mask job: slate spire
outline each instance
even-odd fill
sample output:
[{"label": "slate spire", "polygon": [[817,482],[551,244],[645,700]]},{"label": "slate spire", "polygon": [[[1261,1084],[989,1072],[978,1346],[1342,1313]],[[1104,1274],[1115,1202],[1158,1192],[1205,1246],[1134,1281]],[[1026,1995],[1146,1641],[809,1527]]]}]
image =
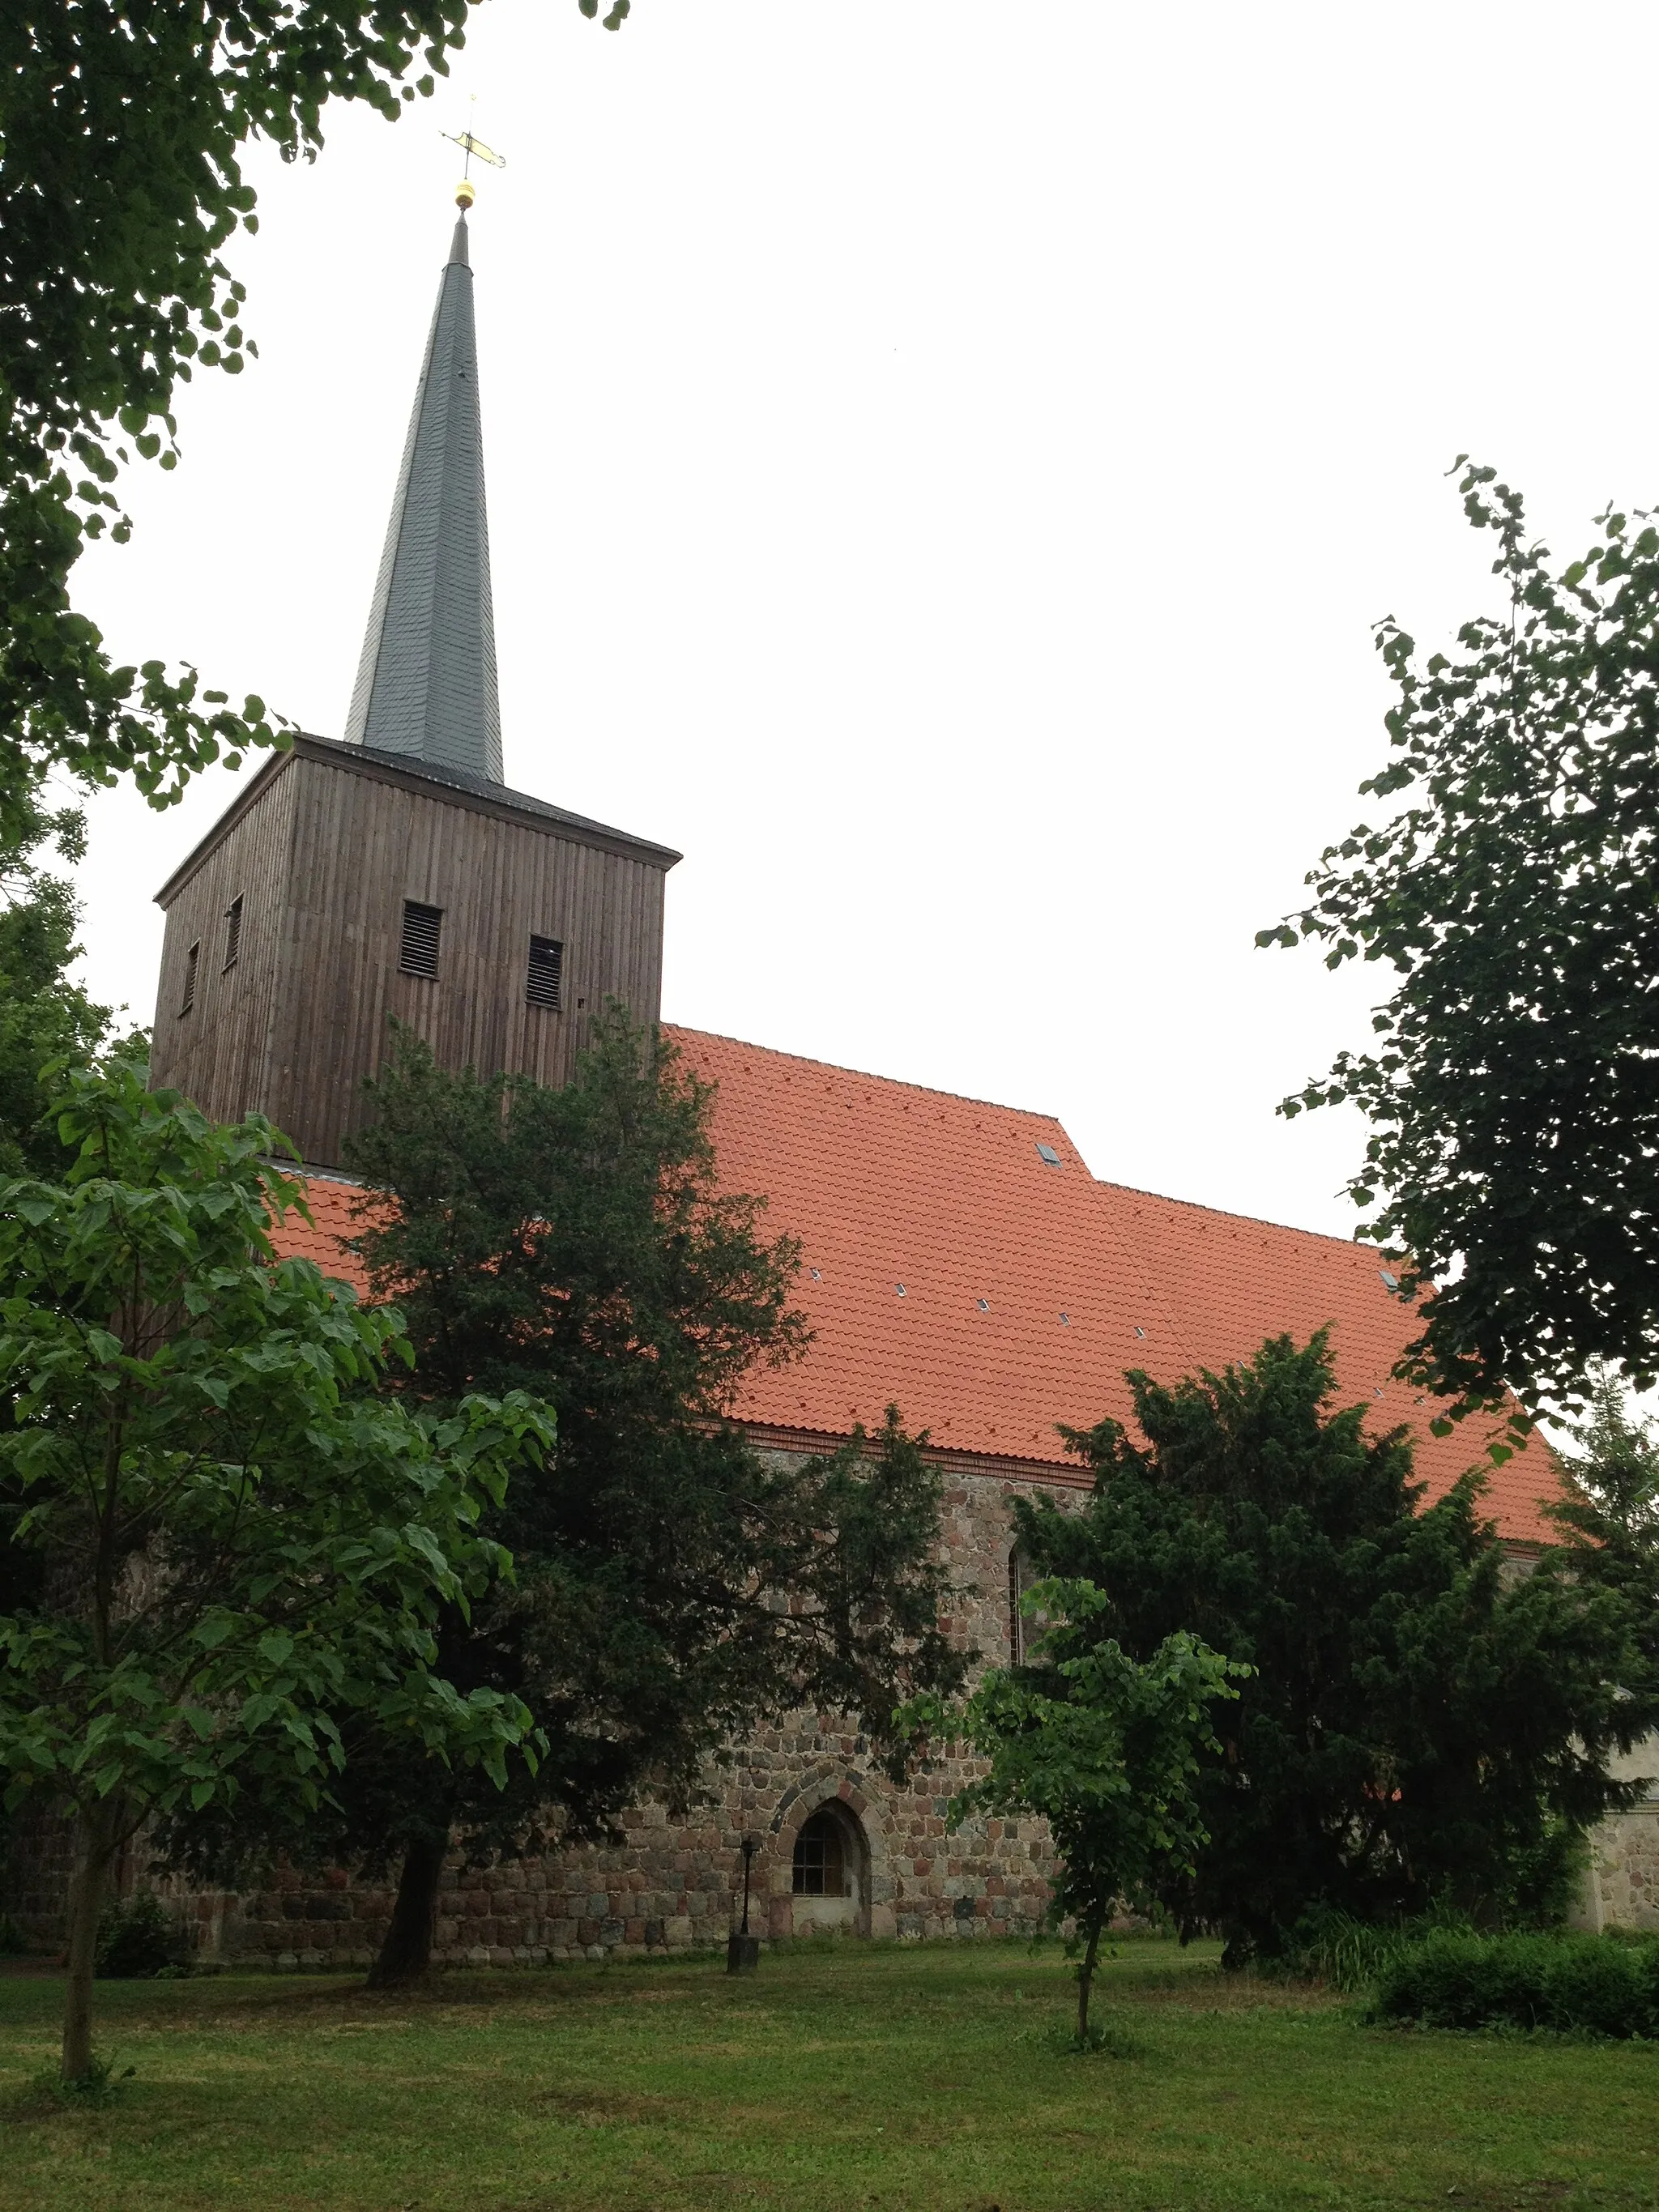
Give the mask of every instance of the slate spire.
[{"label": "slate spire", "polygon": [[501,783],[502,766],[472,294],[465,209],[472,191],[463,185],[449,258],[441,276],[345,732],[347,741]]}]

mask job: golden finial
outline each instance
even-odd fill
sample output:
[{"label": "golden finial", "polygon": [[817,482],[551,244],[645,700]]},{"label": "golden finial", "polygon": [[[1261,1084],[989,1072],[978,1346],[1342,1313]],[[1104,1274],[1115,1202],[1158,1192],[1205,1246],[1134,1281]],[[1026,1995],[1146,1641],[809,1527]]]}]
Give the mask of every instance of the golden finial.
[{"label": "golden finial", "polygon": [[456,204],[464,213],[472,206],[476,199],[476,188],[465,177],[457,185],[455,194]]}]

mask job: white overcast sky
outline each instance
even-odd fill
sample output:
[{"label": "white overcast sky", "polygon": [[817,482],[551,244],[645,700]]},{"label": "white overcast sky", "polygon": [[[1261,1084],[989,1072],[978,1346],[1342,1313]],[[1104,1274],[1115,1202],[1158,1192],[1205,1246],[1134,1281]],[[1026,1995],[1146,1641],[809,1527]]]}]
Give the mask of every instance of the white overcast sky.
[{"label": "white overcast sky", "polygon": [[[1096,0],[640,0],[619,35],[582,21],[572,0],[485,0],[449,84],[395,125],[340,109],[314,167],[252,157],[262,229],[234,250],[262,356],[239,381],[204,374],[183,398],[180,469],[131,477],[135,541],[83,562],[76,596],[122,657],[184,659],[326,736],[341,732],[459,170],[439,130],[472,126],[509,160],[483,179],[472,227],[507,769],[513,785],[684,850],[670,881],[665,1012],[672,1019],[882,1073],[1060,1115],[1097,1175],[1344,1235],[1355,1217],[1339,1190],[1364,1132],[1330,1115],[1285,1124],[1273,1103],[1365,1030],[1383,971],[1331,978],[1315,955],[1256,952],[1252,933],[1295,903],[1305,867],[1364,811],[1354,788],[1386,751],[1371,623],[1388,611],[1433,638],[1491,599],[1490,547],[1466,530],[1444,471],[1468,448],[1525,487],[1540,535],[1577,551],[1601,503],[1658,495],[1652,149],[1659,15],[1650,4],[1122,5]],[[161,933],[151,894],[233,795],[219,772],[167,816],[121,793],[99,800],[83,885],[88,981],[149,1021]]]}]

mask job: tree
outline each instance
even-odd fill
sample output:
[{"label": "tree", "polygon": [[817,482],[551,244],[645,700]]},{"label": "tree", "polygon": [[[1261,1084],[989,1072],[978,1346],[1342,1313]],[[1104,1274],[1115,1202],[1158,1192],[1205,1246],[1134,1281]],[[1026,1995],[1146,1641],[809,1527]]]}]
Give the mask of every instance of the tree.
[{"label": "tree", "polygon": [[53,1086],[43,1079],[43,1071],[59,1064],[90,1065],[111,1041],[112,1010],[94,1004],[66,972],[82,950],[75,940],[79,913],[70,885],[48,870],[38,856],[43,847],[54,844],[60,857],[73,863],[84,854],[84,817],[73,806],[50,815],[33,799],[24,810],[21,847],[9,854],[0,847],[0,1174],[37,1173],[50,1176],[61,1165],[62,1153],[48,1109]]},{"label": "tree", "polygon": [[1569,1429],[1572,1447],[1561,1447],[1559,1455],[1573,1484],[1573,1492],[1558,1510],[1558,1517],[1571,1526],[1621,1531],[1659,1543],[1659,1442],[1656,1442],[1653,1420],[1635,1413],[1616,1376],[1603,1367],[1589,1376],[1587,1417]]},{"label": "tree", "polygon": [[1564,1550],[1575,1579],[1583,1586],[1611,1591],[1630,1609],[1636,1650],[1645,1669],[1639,1692],[1647,1704],[1659,1702],[1659,1451],[1651,1421],[1634,1414],[1616,1377],[1603,1368],[1590,1376],[1588,1417],[1570,1430],[1574,1447],[1561,1453],[1571,1483],[1565,1496],[1549,1509],[1561,1530]]},{"label": "tree", "polygon": [[1165,1638],[1143,1663],[1093,1627],[1110,1611],[1109,1598],[1088,1582],[1055,1579],[1027,1590],[1023,1609],[1044,1620],[1043,1634],[1031,1665],[988,1671],[963,1706],[955,1711],[937,1698],[918,1701],[907,1717],[934,1738],[958,1738],[989,1762],[988,1772],[952,1798],[947,1817],[953,1826],[976,1813],[1039,1816],[1048,1821],[1059,1860],[1049,1911],[1054,1924],[1074,1923],[1082,1955],[1078,1968],[1078,2045],[1088,2048],[1091,1993],[1103,1929],[1120,1908],[1153,1913],[1172,1885],[1194,1877],[1197,1856],[1209,1841],[1196,1797],[1201,1753],[1220,1753],[1209,1712],[1215,1701],[1238,1697],[1229,1679],[1249,1674],[1182,1630]]},{"label": "tree", "polygon": [[1304,1346],[1273,1339],[1251,1361],[1164,1388],[1140,1372],[1128,1376],[1140,1440],[1110,1420],[1069,1439],[1095,1471],[1095,1491],[1083,1513],[1018,1503],[1018,1539],[1037,1572],[1096,1584],[1106,1603],[1075,1632],[1115,1641],[1139,1663],[1182,1631],[1254,1669],[1221,1728],[1222,1750],[1204,1754],[1196,1802],[1210,1839],[1191,1875],[1165,1880],[1159,1896],[1185,1937],[1213,1928],[1226,1938],[1229,1964],[1284,1949],[1299,1917],[1320,1904],[1373,1919],[1421,1910],[1437,1898],[1491,1919],[1547,1919],[1564,1905],[1586,1828],[1633,1795],[1604,1771],[1607,1755],[1638,1741],[1659,1712],[1624,1598],[1580,1579],[1564,1550],[1517,1578],[1479,1506],[1480,1479],[1471,1474],[1426,1509],[1405,1431],[1368,1436],[1362,1406],[1334,1410],[1331,1353],[1323,1331]]},{"label": "tree", "polygon": [[1419,651],[1392,617],[1378,625],[1377,642],[1398,697],[1385,720],[1395,757],[1361,791],[1396,805],[1377,828],[1360,824],[1309,874],[1312,903],[1257,942],[1322,942],[1329,967],[1358,957],[1390,963],[1398,981],[1372,1021],[1377,1040],[1284,1103],[1285,1114],[1351,1099],[1370,1120],[1365,1164],[1348,1186],[1357,1205],[1378,1208],[1358,1233],[1404,1249],[1403,1293],[1429,1292],[1405,1371],[1468,1408],[1513,1389],[1529,1407],[1575,1408],[1592,1363],[1612,1361],[1644,1387],[1659,1374],[1659,1028],[1652,978],[1659,972],[1659,915],[1650,890],[1659,826],[1659,530],[1645,514],[1603,514],[1595,544],[1559,572],[1528,535],[1520,495],[1461,459],[1463,508],[1474,528],[1494,532],[1505,606],[1463,624],[1454,654]]},{"label": "tree", "polygon": [[[647,1788],[682,1806],[697,1793],[706,1761],[764,1716],[801,1705],[853,1711],[896,1771],[903,1757],[891,1716],[908,1692],[958,1683],[966,1665],[939,1626],[950,1584],[938,1560],[939,1478],[892,1413],[879,1436],[806,1461],[755,1452],[728,1415],[745,1374],[798,1355],[806,1333],[788,1297],[798,1253],[793,1238],[766,1236],[760,1201],[719,1189],[708,1124],[713,1097],[666,1044],[631,1029],[615,1009],[598,1021],[572,1086],[443,1071],[411,1036],[370,1090],[376,1118],[350,1149],[372,1193],[359,1241],[378,1297],[396,1296],[416,1356],[410,1392],[441,1408],[471,1388],[533,1393],[555,1411],[558,1444],[488,1522],[517,1563],[514,1585],[443,1625],[440,1650],[452,1680],[522,1696],[546,1748],[501,1795],[381,1730],[355,1742],[335,1820],[313,1826],[309,1855],[399,1869],[394,1916],[374,1974],[382,1985],[419,1976],[428,1964],[440,1874],[453,1842],[476,1858],[610,1832],[617,1814]],[[257,1829],[231,1821],[179,1837],[182,1863],[213,1870],[262,1845]]]},{"label": "tree", "polygon": [[522,1398],[465,1400],[444,1419],[426,1419],[378,1386],[401,1347],[392,1313],[366,1311],[305,1261],[274,1261],[267,1227],[300,1194],[265,1163],[277,1140],[263,1119],[218,1130],[173,1093],[147,1095],[131,1068],[72,1079],[61,1105],[60,1135],[70,1164],[59,1181],[15,1178],[0,1187],[0,1379],[13,1419],[0,1434],[0,1765],[10,1806],[37,1797],[69,1808],[76,1831],[63,2064],[65,2080],[83,2079],[90,2064],[93,1952],[107,1875],[118,1851],[151,1815],[253,1806],[281,1833],[325,1806],[344,1760],[341,1716],[368,1716],[434,1757],[475,1762],[499,1784],[529,1723],[518,1700],[489,1687],[462,1693],[434,1670],[434,1625],[442,1607],[463,1613],[507,1562],[477,1523],[483,1505],[501,1501],[509,1467],[551,1437],[544,1416]]},{"label": "tree", "polygon": [[[366,100],[390,119],[432,90],[465,39],[469,0],[232,0],[214,9],[17,0],[0,18],[0,848],[19,843],[29,803],[55,763],[97,782],[130,773],[156,805],[171,803],[189,777],[220,757],[287,740],[257,696],[234,709],[224,692],[202,690],[195,670],[113,665],[94,623],[70,606],[69,580],[86,540],[107,530],[124,542],[131,531],[113,487],[131,454],[176,465],[175,391],[199,367],[239,374],[254,349],[241,324],[246,295],[222,258],[239,232],[256,228],[255,195],[240,173],[241,149],[255,136],[274,142],[285,159],[315,158],[328,101]],[[605,20],[614,29],[629,10],[619,0]]]},{"label": "tree", "polygon": [[[39,858],[41,847],[55,844],[62,859],[78,860],[84,844],[84,817],[72,806],[51,816],[37,799],[28,802],[15,851],[0,850],[0,1176],[27,1171],[51,1174],[60,1159],[47,1109],[53,1087],[43,1081],[43,1070],[59,1061],[89,1065],[109,1041],[112,1010],[96,1005],[64,972],[81,950],[74,941],[78,913],[69,885],[48,872]],[[0,1801],[0,1879],[9,1855],[9,1822]]]}]

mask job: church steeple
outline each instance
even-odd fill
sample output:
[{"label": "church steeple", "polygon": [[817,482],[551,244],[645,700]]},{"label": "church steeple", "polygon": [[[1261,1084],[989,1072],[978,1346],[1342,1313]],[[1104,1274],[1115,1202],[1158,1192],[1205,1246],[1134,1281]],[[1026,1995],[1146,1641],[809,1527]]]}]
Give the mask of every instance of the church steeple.
[{"label": "church steeple", "polygon": [[467,215],[473,189],[463,184],[457,195],[461,210],[441,278],[345,732],[347,742],[501,783],[502,764]]}]

